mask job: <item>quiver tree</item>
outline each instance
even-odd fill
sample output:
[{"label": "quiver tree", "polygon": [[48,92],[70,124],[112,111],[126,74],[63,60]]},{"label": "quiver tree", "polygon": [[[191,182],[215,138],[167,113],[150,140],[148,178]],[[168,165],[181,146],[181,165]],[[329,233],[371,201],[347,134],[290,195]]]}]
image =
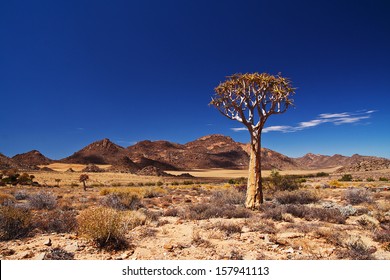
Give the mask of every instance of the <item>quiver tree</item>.
[{"label": "quiver tree", "polygon": [[283,77],[279,74],[275,76],[265,73],[248,73],[246,74],[237,74],[227,77],[226,81],[219,84],[215,89],[215,94],[210,104],[216,107],[222,114],[230,119],[235,120],[243,124],[249,132],[250,136],[250,158],[245,207],[253,209],[258,208],[263,201],[263,193],[261,171],[261,133],[265,123],[270,115],[284,113],[293,103],[291,96],[295,93],[293,88],[289,79]]},{"label": "quiver tree", "polygon": [[89,180],[89,176],[86,174],[81,174],[79,178],[79,181],[83,183],[83,188],[85,192],[86,190],[86,181]]}]

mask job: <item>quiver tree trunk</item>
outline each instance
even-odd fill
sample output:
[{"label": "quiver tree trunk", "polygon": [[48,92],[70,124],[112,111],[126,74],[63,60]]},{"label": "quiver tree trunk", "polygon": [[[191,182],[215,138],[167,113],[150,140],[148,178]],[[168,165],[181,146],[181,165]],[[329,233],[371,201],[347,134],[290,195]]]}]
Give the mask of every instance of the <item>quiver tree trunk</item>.
[{"label": "quiver tree trunk", "polygon": [[252,138],[251,144],[249,168],[246,197],[245,206],[251,209],[258,209],[263,202],[262,178],[261,175],[261,144],[260,140],[253,140]]}]

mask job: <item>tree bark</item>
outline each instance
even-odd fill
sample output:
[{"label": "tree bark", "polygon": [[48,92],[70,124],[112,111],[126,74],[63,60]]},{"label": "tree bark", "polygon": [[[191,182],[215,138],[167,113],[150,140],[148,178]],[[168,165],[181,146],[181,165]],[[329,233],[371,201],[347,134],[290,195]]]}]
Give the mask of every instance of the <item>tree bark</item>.
[{"label": "tree bark", "polygon": [[253,210],[258,208],[263,202],[262,178],[261,175],[261,144],[260,133],[257,137],[252,137],[251,141],[251,145],[249,169],[246,198],[245,207]]}]

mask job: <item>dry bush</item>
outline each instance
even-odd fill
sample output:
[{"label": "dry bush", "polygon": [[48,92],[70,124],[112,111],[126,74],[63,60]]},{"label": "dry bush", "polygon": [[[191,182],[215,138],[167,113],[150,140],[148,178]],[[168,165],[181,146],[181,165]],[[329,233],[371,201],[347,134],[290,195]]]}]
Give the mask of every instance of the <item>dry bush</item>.
[{"label": "dry bush", "polygon": [[276,201],[280,203],[281,204],[307,204],[314,203],[319,201],[319,198],[314,192],[306,190],[295,190],[297,191],[292,191],[288,192],[286,191],[277,193],[275,197]]},{"label": "dry bush", "polygon": [[211,196],[210,201],[216,204],[220,204],[225,205],[225,204],[236,205],[244,205],[245,201],[245,193],[241,192],[234,188],[230,188],[226,190],[222,190],[214,191]]},{"label": "dry bush", "polygon": [[163,216],[167,217],[169,216],[173,217],[177,217],[179,214],[179,210],[176,208],[169,208],[165,210],[163,214]]},{"label": "dry bush", "polygon": [[16,191],[13,195],[14,196],[16,200],[24,200],[28,199],[29,195],[26,191],[22,190],[18,190],[20,191]]},{"label": "dry bush", "polygon": [[179,214],[181,218],[193,220],[200,220],[214,218],[246,218],[250,217],[251,213],[248,209],[241,207],[237,207],[233,205],[219,205],[212,203],[197,203],[199,204],[194,204],[187,207],[182,211]]},{"label": "dry bush", "polygon": [[203,239],[200,234],[200,231],[196,229],[194,229],[192,235],[192,240],[191,244],[193,245],[207,247],[207,248],[210,247],[211,243],[207,240]]},{"label": "dry bush", "polygon": [[127,232],[128,226],[132,222],[127,220],[125,221],[123,213],[106,207],[93,207],[85,210],[80,213],[77,220],[78,222],[78,233],[94,241],[98,247],[103,248],[103,247],[111,249],[121,249],[126,247],[127,243],[125,239],[125,233]]},{"label": "dry bush", "polygon": [[306,216],[305,214],[305,219],[310,220],[318,220],[327,222],[332,223],[340,224],[344,224],[346,220],[346,217],[337,209],[327,209],[311,207],[308,207],[307,211],[308,209]]},{"label": "dry bush", "polygon": [[107,195],[100,200],[100,204],[104,206],[112,208],[118,210],[136,210],[142,207],[143,207],[139,195],[130,193],[120,192],[122,193],[111,193]]},{"label": "dry bush", "polygon": [[374,247],[369,247],[359,238],[354,239],[356,240],[351,240],[346,244],[346,248],[341,250],[337,253],[338,257],[342,259],[357,260],[373,260],[375,259],[373,255],[372,254],[376,252],[376,248]]},{"label": "dry bush", "polygon": [[325,229],[321,228],[313,232],[316,237],[319,238],[323,238],[328,242],[333,245],[338,247],[342,247],[344,244],[343,240],[345,237],[345,235],[339,231],[332,230],[330,229]]},{"label": "dry bush", "polygon": [[229,236],[235,233],[241,233],[242,229],[242,226],[234,223],[224,223],[220,222],[216,224],[215,227],[216,228],[219,230],[224,232]]},{"label": "dry bush", "polygon": [[294,204],[280,205],[266,204],[262,206],[263,215],[262,213],[263,218],[271,219],[277,221],[283,221],[285,212],[294,216],[294,217],[303,218],[310,221],[313,220],[318,220],[333,223],[341,224],[345,223],[346,219],[338,209],[327,209],[314,207],[310,207],[302,205],[292,205]]},{"label": "dry bush", "polygon": [[51,232],[62,233],[71,232],[76,229],[77,224],[76,217],[76,211],[66,211],[57,209],[53,211],[49,211],[38,213],[34,216],[34,226],[46,232]]},{"label": "dry bush", "polygon": [[273,234],[277,233],[277,230],[274,223],[270,220],[267,220],[259,219],[252,218],[248,221],[246,221],[246,225],[248,226],[250,231],[256,232],[269,234]]},{"label": "dry bush", "polygon": [[385,243],[390,242],[390,229],[378,229],[373,232],[373,240],[381,243]]},{"label": "dry bush", "polygon": [[160,197],[166,194],[167,192],[166,190],[161,187],[157,186],[158,187],[149,187],[144,189],[143,197],[145,198],[149,198]]},{"label": "dry bush", "polygon": [[59,247],[57,247],[50,250],[50,251],[45,254],[44,260],[73,260],[74,258],[74,254],[63,249]]},{"label": "dry bush", "polygon": [[372,195],[368,190],[364,189],[349,189],[345,191],[342,198],[350,204],[355,205],[363,203],[372,203]]},{"label": "dry bush", "polygon": [[10,206],[14,204],[15,203],[15,199],[14,196],[13,196],[9,194],[4,193],[0,193],[0,205],[5,206]]},{"label": "dry bush", "polygon": [[262,218],[269,219],[271,219],[275,221],[282,221],[283,219],[284,207],[282,206],[278,206],[271,204],[264,204],[261,206],[262,214]]},{"label": "dry bush", "polygon": [[377,227],[377,225],[373,219],[366,215],[365,215],[356,220],[358,221],[357,222],[362,228],[367,229],[373,229]]},{"label": "dry bush", "polygon": [[38,192],[40,193],[33,194],[28,197],[28,201],[31,208],[39,210],[44,209],[50,210],[55,208],[57,203],[56,198],[52,193],[43,191]]},{"label": "dry bush", "polygon": [[8,240],[20,238],[26,236],[32,229],[32,215],[28,209],[17,208],[12,206],[2,206],[0,209],[0,240]]}]

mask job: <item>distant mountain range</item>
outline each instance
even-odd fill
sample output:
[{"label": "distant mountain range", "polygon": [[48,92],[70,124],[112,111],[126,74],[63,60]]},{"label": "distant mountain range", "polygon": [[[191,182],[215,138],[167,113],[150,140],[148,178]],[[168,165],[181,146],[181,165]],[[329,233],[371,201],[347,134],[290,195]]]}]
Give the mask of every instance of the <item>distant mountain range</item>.
[{"label": "distant mountain range", "polygon": [[[182,170],[215,168],[238,169],[248,168],[249,158],[249,144],[235,142],[232,138],[221,135],[209,135],[185,144],[179,144],[166,141],[152,141],[146,140],[125,148],[118,145],[107,139],[100,140],[92,143],[70,156],[60,160],[51,160],[35,150],[9,158],[0,153],[0,169],[15,168],[38,169],[37,165],[47,165],[54,162],[80,164],[104,164],[111,165],[110,170],[114,171],[135,173],[144,168],[152,166],[160,170]],[[390,159],[368,156],[354,155],[350,157],[336,154],[332,156],[310,154],[297,158],[291,158],[263,147],[262,151],[262,165],[263,169],[289,170],[294,169],[315,169],[336,167],[340,166],[345,171],[364,171],[390,168]]]}]

